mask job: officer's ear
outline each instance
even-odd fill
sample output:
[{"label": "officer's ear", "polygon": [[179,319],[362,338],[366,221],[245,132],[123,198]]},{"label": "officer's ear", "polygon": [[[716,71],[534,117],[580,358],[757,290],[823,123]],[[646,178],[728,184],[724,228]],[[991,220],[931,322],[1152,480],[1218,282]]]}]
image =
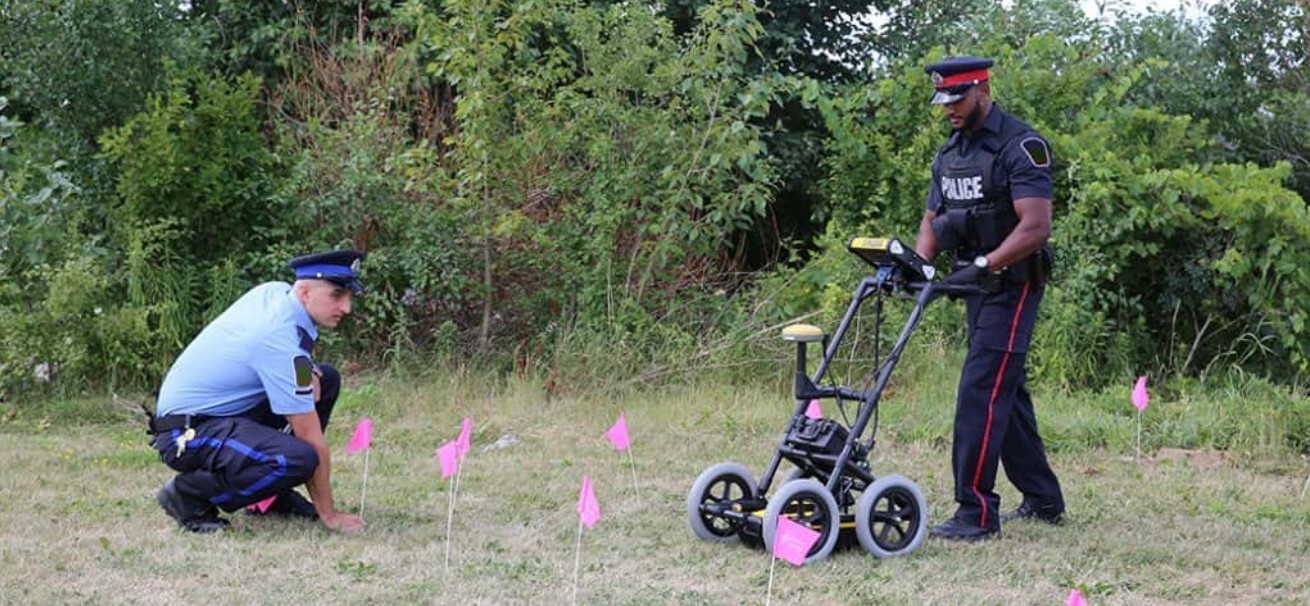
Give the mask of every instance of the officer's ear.
[{"label": "officer's ear", "polygon": [[308,300],[309,292],[312,287],[312,281],[303,279],[294,282],[292,286],[297,298],[303,303]]},{"label": "officer's ear", "polygon": [[978,87],[980,99],[983,98],[990,99],[990,86],[989,82],[986,81],[979,83]]}]

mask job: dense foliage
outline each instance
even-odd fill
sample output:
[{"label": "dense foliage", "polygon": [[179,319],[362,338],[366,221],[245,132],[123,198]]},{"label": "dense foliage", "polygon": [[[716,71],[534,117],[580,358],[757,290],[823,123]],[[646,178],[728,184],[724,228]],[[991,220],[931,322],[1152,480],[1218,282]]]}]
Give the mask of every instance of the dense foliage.
[{"label": "dense foliage", "polygon": [[853,234],[915,234],[932,154],[948,132],[927,101],[926,61],[966,52],[996,57],[994,97],[1049,137],[1057,160],[1056,243],[1061,263],[1038,330],[1037,372],[1066,386],[1094,386],[1144,369],[1191,376],[1234,367],[1290,383],[1310,372],[1310,172],[1310,104],[1304,7],[1293,0],[1245,0],[1217,5],[1201,20],[1171,12],[1089,19],[1069,0],[1022,3],[832,1],[801,11],[734,0],[640,4],[577,0],[317,3],[307,12],[231,0],[163,7],[134,3],[1,0],[0,20],[0,399],[58,389],[150,388],[202,324],[253,283],[288,279],[284,261],[309,250],[345,246],[366,249],[369,291],[348,328],[329,337],[330,351],[368,363],[421,361],[476,352],[522,372],[567,373],[578,358],[616,372],[728,351],[762,327],[834,305],[861,271],[840,246]]}]

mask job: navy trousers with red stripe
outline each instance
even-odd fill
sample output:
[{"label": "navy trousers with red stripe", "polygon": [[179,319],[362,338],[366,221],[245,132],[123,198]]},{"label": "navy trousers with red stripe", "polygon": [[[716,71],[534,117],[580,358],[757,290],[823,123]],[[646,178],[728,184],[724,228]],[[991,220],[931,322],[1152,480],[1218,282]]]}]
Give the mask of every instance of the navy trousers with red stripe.
[{"label": "navy trousers with red stripe", "polygon": [[[210,418],[194,426],[196,434],[179,457],[175,443],[183,430],[175,430],[157,435],[152,442],[164,463],[177,472],[174,485],[185,501],[190,515],[203,516],[214,507],[231,512],[302,484],[313,474],[319,463],[318,455],[310,444],[283,431],[287,424],[286,416],[274,414],[266,402],[239,416]],[[325,430],[340,389],[340,374],[329,365],[319,365],[321,397],[315,406],[321,425]]]},{"label": "navy trousers with red stripe", "polygon": [[1044,511],[1063,511],[1064,503],[1060,485],[1048,462],[1038,430],[1031,399],[1026,386],[1026,356],[1044,286],[1037,283],[1009,284],[999,293],[969,297],[967,301],[969,348],[958,389],[953,448],[953,467],[958,507],[955,516],[967,522],[989,529],[999,528],[999,496],[994,490],[998,463],[1003,464],[1008,478],[1032,505]]}]

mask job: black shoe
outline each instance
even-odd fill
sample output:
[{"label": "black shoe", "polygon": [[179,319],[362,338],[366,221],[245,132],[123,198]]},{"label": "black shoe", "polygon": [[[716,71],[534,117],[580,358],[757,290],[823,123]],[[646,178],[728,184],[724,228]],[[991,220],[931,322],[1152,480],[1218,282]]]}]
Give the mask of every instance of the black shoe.
[{"label": "black shoe", "polygon": [[1034,506],[1029,501],[1025,500],[1014,510],[1001,515],[1000,519],[1002,523],[1006,523],[1016,520],[1021,520],[1036,519],[1054,525],[1058,525],[1062,523],[1063,519],[1063,511],[1054,511],[1044,508],[1040,509]]},{"label": "black shoe", "polygon": [[1000,528],[984,528],[973,524],[957,517],[953,517],[945,522],[931,528],[931,536],[951,541],[966,541],[971,542],[1000,537]]},{"label": "black shoe", "polygon": [[171,480],[157,492],[157,501],[161,508],[182,527],[189,531],[199,533],[210,533],[222,531],[230,527],[230,523],[218,516],[218,510],[211,506],[207,506],[199,513],[193,513],[195,508],[189,508],[185,497],[178,493],[174,485],[175,481]]},{"label": "black shoe", "polygon": [[265,512],[259,511],[254,504],[246,507],[246,513],[250,515],[259,516],[271,514],[276,514],[289,517],[295,517],[313,520],[318,520],[318,515],[316,509],[308,499],[293,489],[288,489],[278,494]]}]

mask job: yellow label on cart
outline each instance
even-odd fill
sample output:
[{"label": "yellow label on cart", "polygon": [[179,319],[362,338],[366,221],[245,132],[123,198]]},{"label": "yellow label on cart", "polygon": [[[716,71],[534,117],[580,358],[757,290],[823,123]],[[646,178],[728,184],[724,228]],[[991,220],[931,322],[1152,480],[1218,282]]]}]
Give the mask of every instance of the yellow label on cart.
[{"label": "yellow label on cart", "polygon": [[869,238],[857,237],[852,239],[849,245],[849,249],[854,250],[865,250],[883,252],[888,250],[890,240],[886,238]]}]

